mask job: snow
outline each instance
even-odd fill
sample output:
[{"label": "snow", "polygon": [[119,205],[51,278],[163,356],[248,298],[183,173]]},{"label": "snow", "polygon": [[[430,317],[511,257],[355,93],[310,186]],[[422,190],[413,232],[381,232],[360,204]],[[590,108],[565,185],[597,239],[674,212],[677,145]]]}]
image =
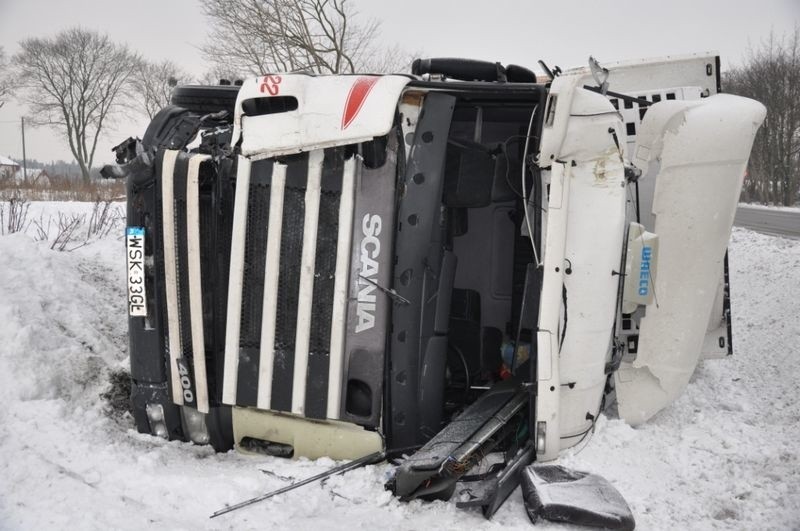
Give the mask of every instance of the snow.
[{"label": "snow", "polygon": [[[212,520],[207,517],[221,507],[289,484],[287,478],[302,479],[335,465],[329,458],[311,462],[215,453],[208,448],[136,434],[130,418],[111,415],[104,398],[110,371],[126,368],[127,348],[124,279],[124,251],[121,225],[110,238],[95,239],[71,252],[55,252],[46,241],[34,241],[34,232],[0,236],[0,404],[0,529],[140,529],[148,526],[169,529],[316,529],[530,529],[519,488],[489,523],[478,512],[456,509],[454,502],[401,503],[382,487],[391,467],[379,464],[347,473]],[[629,503],[640,529],[783,529],[800,527],[800,405],[795,378],[800,372],[800,242],[735,228],[731,244],[732,308],[734,319],[734,357],[702,364],[683,396],[645,425],[634,430],[621,421],[600,416],[595,434],[579,452],[567,452],[560,464],[605,476]],[[91,214],[91,203],[34,203],[28,219],[48,218],[62,212]],[[540,528],[565,529],[559,525],[538,524]]]}]

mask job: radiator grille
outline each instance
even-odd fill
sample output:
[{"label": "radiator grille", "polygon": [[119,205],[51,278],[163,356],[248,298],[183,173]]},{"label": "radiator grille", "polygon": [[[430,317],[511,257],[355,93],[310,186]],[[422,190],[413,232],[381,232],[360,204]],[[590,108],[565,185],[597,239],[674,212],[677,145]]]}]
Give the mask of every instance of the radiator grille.
[{"label": "radiator grille", "polygon": [[[175,199],[174,203],[175,223],[176,261],[177,277],[178,310],[180,317],[181,355],[184,359],[192,357],[192,340],[191,323],[189,313],[189,293],[187,237],[187,232],[179,228],[186,227],[187,222],[186,209],[186,178],[175,180]],[[181,174],[180,165],[177,174]]]},{"label": "radiator grille", "polygon": [[333,315],[333,302],[335,279],[340,191],[321,191],[322,200],[320,205],[313,293],[312,323],[319,323],[311,329],[309,345],[308,378],[306,394],[306,416],[316,418],[324,418],[326,413],[326,404],[332,319]]},{"label": "radiator grille", "polygon": [[204,176],[214,173],[213,180],[200,179],[200,164],[211,157],[171,152],[163,166],[161,218],[170,237],[163,242],[169,290],[167,307],[173,396],[176,403],[206,408],[220,403],[282,411],[313,418],[338,418],[346,325],[347,288],[349,284],[356,163],[351,157],[345,164],[345,149],[320,150],[281,159],[253,161],[238,156],[235,171],[231,164],[204,164]]},{"label": "radiator grille", "polygon": [[167,343],[169,347],[169,365],[171,389],[174,403],[194,407],[203,412],[209,412],[209,392],[206,363],[204,299],[202,281],[203,245],[201,235],[204,217],[201,212],[199,176],[201,164],[210,158],[204,155],[190,155],[169,149],[163,154],[160,179],[162,193],[160,215],[164,262],[164,272],[166,297]]},{"label": "radiator grille", "polygon": [[244,348],[258,348],[260,343],[262,309],[263,299],[263,276],[266,263],[266,247],[269,211],[269,185],[251,182],[250,186],[245,247],[244,276],[244,284],[250,288],[243,293],[240,346]]},{"label": "radiator grille", "polygon": [[[338,418],[338,412],[328,407],[331,372],[335,369],[336,386],[332,390],[340,389],[342,346],[331,349],[331,336],[343,338],[347,301],[346,294],[337,298],[334,293],[346,289],[349,276],[355,169],[352,158],[348,164],[347,183],[350,199],[343,208],[341,200],[345,178],[344,149],[332,149],[325,152],[321,150],[276,160],[249,161],[240,156],[236,179],[247,188],[235,190],[235,195],[231,241],[228,309],[237,308],[236,316],[226,324],[223,403],[288,412],[313,418]],[[342,218],[348,220],[344,231],[340,227]],[[337,359],[336,365],[331,364],[332,349]]]},{"label": "radiator grille", "polygon": [[263,279],[266,262],[266,245],[268,230],[270,192],[269,177],[272,165],[266,161],[253,164],[248,196],[248,206],[246,223],[243,284],[249,288],[242,293],[239,361],[238,372],[237,404],[247,406],[255,406],[257,402],[261,328],[264,291]]},{"label": "radiator grille", "polygon": [[277,303],[276,328],[274,350],[274,373],[272,387],[272,409],[283,411],[291,411],[291,396],[295,343],[297,328],[297,313],[300,278],[304,219],[305,211],[304,199],[305,189],[287,185],[284,198],[284,210],[283,229],[281,235],[280,266]]}]

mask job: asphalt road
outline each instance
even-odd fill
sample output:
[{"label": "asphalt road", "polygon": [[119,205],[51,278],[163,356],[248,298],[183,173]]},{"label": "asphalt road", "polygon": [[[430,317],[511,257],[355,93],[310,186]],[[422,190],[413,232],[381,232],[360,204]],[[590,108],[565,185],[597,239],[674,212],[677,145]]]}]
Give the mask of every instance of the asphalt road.
[{"label": "asphalt road", "polygon": [[762,208],[740,205],[737,210],[734,222],[735,226],[747,228],[767,234],[800,238],[800,211],[794,211]]}]

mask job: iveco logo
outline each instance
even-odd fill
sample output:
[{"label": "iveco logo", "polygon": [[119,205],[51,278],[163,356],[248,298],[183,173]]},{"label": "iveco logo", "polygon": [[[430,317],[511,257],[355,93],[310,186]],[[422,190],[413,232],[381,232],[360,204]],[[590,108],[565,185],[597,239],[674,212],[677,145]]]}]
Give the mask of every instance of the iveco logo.
[{"label": "iveco logo", "polygon": [[640,270],[639,289],[639,296],[647,296],[649,292],[650,274],[650,270],[652,250],[651,246],[643,246],[642,250]]},{"label": "iveco logo", "polygon": [[380,241],[377,237],[380,235],[382,222],[380,216],[367,214],[362,218],[362,231],[364,236],[360,244],[360,277],[358,283],[357,313],[358,321],[355,332],[359,333],[374,327],[375,321],[376,295],[376,279],[379,269],[377,259],[380,253]]}]

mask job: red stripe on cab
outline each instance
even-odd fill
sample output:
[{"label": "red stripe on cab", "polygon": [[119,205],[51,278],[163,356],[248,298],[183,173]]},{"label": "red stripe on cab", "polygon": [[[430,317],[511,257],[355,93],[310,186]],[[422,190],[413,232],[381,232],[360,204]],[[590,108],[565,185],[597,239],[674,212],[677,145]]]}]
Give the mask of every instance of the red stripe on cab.
[{"label": "red stripe on cab", "polygon": [[341,126],[342,130],[346,129],[356,117],[360,111],[366,99],[374,86],[380,78],[379,76],[363,76],[357,78],[349,91],[345,105]]}]

